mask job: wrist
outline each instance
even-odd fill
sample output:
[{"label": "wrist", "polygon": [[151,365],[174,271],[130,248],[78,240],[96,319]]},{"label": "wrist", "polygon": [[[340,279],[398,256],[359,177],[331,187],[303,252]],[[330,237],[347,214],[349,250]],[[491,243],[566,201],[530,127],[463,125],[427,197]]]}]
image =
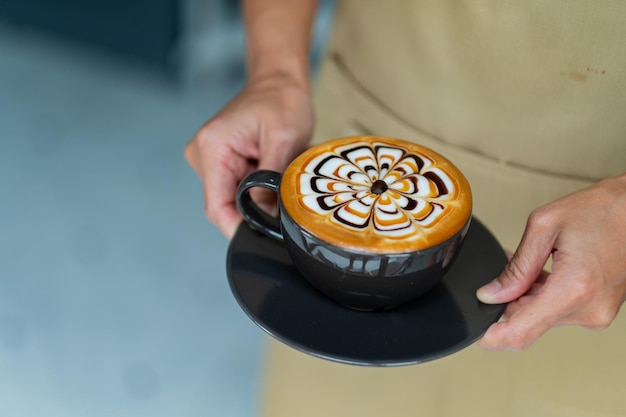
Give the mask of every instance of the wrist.
[{"label": "wrist", "polygon": [[311,32],[316,4],[316,0],[243,0],[246,35],[246,69],[248,81],[253,84],[267,79],[282,78],[307,89],[309,88],[309,51],[311,40]]},{"label": "wrist", "polygon": [[296,92],[296,93],[310,96],[312,93],[312,86],[307,72],[296,68],[292,68],[284,66],[276,66],[274,67],[249,73],[246,80],[246,87],[252,89],[275,90]]},{"label": "wrist", "polygon": [[248,84],[255,84],[270,83],[275,80],[287,83],[290,86],[294,86],[308,92],[311,87],[308,60],[301,58],[294,54],[266,53],[261,59],[249,58],[246,73],[246,77]]}]

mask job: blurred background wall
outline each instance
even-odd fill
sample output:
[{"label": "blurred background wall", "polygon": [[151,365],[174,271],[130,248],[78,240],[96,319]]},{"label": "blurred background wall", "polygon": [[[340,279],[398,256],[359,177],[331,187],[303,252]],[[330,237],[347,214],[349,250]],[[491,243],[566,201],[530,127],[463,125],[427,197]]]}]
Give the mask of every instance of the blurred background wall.
[{"label": "blurred background wall", "polygon": [[108,49],[121,55],[138,59],[159,67],[168,67],[171,63],[171,52],[185,27],[185,23],[181,18],[181,3],[176,0],[92,0],[88,1],[66,0],[21,0],[0,2],[0,15],[14,25],[36,28],[51,34],[59,35],[85,43]]},{"label": "blurred background wall", "polygon": [[[229,0],[0,0],[0,416],[236,416],[255,416],[260,396],[265,337],[237,306],[227,286],[224,263],[228,242],[204,217],[200,184],[181,154],[185,143],[203,123],[237,92],[243,82],[243,37],[237,2]],[[320,56],[332,16],[332,1],[322,1],[316,25],[314,57]]]}]

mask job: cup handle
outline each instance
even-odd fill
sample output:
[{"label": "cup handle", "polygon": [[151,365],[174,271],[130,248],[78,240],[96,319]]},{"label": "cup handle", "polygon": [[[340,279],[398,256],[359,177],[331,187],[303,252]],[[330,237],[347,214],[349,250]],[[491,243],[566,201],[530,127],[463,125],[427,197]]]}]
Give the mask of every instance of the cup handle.
[{"label": "cup handle", "polygon": [[240,184],[237,190],[237,206],[243,218],[252,228],[261,232],[272,238],[280,241],[284,241],[280,226],[280,219],[269,215],[255,204],[250,195],[249,190],[254,187],[263,187],[278,193],[281,176],[278,172],[266,170],[259,170],[248,175]]}]

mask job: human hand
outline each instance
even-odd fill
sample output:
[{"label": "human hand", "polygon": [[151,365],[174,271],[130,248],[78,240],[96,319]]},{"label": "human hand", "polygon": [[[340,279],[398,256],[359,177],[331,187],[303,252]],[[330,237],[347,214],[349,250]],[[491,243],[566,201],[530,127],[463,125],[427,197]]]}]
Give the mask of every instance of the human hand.
[{"label": "human hand", "polygon": [[[282,172],[291,160],[305,149],[313,128],[313,115],[309,85],[304,86],[284,76],[273,76],[248,85],[216,115],[201,127],[185,148],[185,157],[202,181],[204,190],[205,214],[230,240],[242,219],[236,207],[236,189],[241,180],[253,170],[266,169]],[[266,211],[271,212],[275,206],[275,194],[265,190],[255,189],[251,197]]]},{"label": "human hand", "polygon": [[[626,297],[626,174],[618,177],[605,180],[537,209],[531,214],[519,246],[501,275],[495,280],[478,290],[477,297],[485,303],[510,303],[505,311],[503,320],[492,325],[478,343],[482,348],[493,350],[524,350],[552,327],[566,325],[578,325],[594,330],[604,329],[613,321]],[[542,269],[552,254],[552,271],[548,272]]]}]

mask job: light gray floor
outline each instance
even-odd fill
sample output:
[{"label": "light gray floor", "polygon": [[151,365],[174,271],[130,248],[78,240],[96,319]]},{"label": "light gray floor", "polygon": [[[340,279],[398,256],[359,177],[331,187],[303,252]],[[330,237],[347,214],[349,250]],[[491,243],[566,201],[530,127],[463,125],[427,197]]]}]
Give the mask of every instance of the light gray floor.
[{"label": "light gray floor", "polygon": [[237,306],[227,286],[224,262],[228,241],[204,219],[199,181],[184,161],[181,149],[197,128],[238,90],[242,80],[214,75],[210,81],[182,87],[164,81],[145,70],[96,52],[39,34],[20,31],[0,25],[0,417],[107,416],[254,416],[258,407],[264,336]]}]

